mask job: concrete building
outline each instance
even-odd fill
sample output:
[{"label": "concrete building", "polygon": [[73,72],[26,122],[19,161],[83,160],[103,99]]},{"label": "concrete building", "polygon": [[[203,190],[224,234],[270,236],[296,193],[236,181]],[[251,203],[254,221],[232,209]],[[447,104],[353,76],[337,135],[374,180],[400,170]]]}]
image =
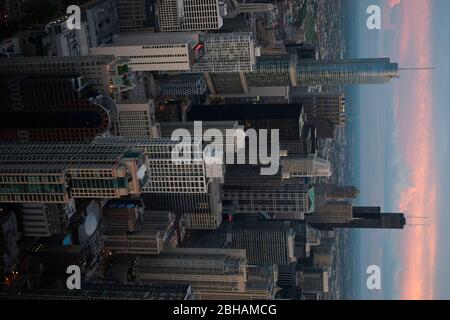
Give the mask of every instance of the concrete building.
[{"label": "concrete building", "polygon": [[193,65],[203,54],[202,34],[198,33],[131,33],[127,34],[122,34],[115,38],[113,43],[90,49],[92,55],[113,55],[118,58],[127,60],[127,63],[133,71],[189,71]]},{"label": "concrete building", "polygon": [[290,156],[286,157],[281,157],[281,165],[283,176],[284,178],[309,177],[331,177],[331,171],[330,162],[327,160],[319,158],[314,156],[304,157],[299,157]]},{"label": "concrete building", "polygon": [[228,73],[237,72],[248,72],[253,71],[256,63],[256,56],[259,54],[255,47],[255,40],[252,32],[234,32],[232,33],[213,33],[206,35],[204,44],[205,46],[205,53],[195,64],[192,68],[192,72]]},{"label": "concrete building", "polygon": [[117,198],[131,194],[138,195],[145,182],[145,167],[144,155],[140,152],[126,147],[81,143],[18,142],[10,143],[0,143],[0,201],[18,203],[28,202],[41,203],[66,203],[72,198]]},{"label": "concrete building", "polygon": [[119,30],[121,33],[132,32],[154,32],[157,26],[156,11],[156,0],[116,0],[117,14],[119,26]]},{"label": "concrete building", "polygon": [[61,19],[54,20],[47,24],[44,29],[47,35],[43,38],[43,42],[47,57],[48,56],[84,56],[89,55],[89,37],[87,23],[83,21],[81,23],[80,29],[75,29],[71,30],[67,28],[67,17],[61,17]]},{"label": "concrete building", "polygon": [[294,245],[295,233],[289,221],[235,221],[221,228],[218,232],[226,234],[226,238],[225,247],[237,249],[246,249],[247,255],[248,263],[256,265],[268,265],[279,264],[277,265],[289,264],[295,261],[294,250]]},{"label": "concrete building", "polygon": [[159,281],[172,284],[189,283],[194,294],[222,292],[245,292],[247,277],[246,266],[247,262],[245,250],[223,249],[189,248],[179,248],[168,250],[155,257],[139,257],[134,267],[133,271],[138,281]]},{"label": "concrete building", "polygon": [[182,97],[199,95],[203,95],[207,89],[207,85],[205,80],[202,74],[178,74],[174,75],[162,75],[160,79],[161,95],[164,97]]},{"label": "concrete building", "polygon": [[256,187],[234,186],[225,185],[223,189],[223,201],[236,201],[237,205],[235,213],[262,219],[275,220],[303,220],[305,213],[310,213],[314,211],[314,188],[307,185],[290,185],[267,187]]},{"label": "concrete building", "polygon": [[123,101],[117,104],[118,111],[114,127],[114,133],[118,136],[129,138],[154,138],[159,136],[158,129],[155,123],[155,105],[153,100],[146,101],[148,102]]},{"label": "concrete building", "polygon": [[21,203],[21,218],[25,236],[32,237],[48,237],[52,235],[63,235],[67,230],[69,218],[76,210],[74,201],[72,200],[65,204],[37,203]]},{"label": "concrete building", "polygon": [[220,29],[223,24],[223,16],[225,15],[224,6],[220,4],[219,0],[205,0],[201,1],[177,0],[162,0],[157,2],[156,17],[157,17],[159,30],[162,32],[199,31],[214,30]]}]

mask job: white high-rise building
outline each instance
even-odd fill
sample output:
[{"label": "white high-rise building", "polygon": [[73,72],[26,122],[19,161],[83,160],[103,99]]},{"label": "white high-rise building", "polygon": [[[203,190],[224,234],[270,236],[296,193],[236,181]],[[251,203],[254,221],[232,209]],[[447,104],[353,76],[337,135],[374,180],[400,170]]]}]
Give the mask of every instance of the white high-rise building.
[{"label": "white high-rise building", "polygon": [[116,37],[113,43],[90,49],[92,55],[101,55],[108,54],[127,61],[127,65],[134,71],[189,71],[191,67],[203,54],[202,33],[130,33],[128,34],[122,34]]},{"label": "white high-rise building", "polygon": [[232,33],[226,33],[208,34],[205,39],[205,53],[195,64],[192,69],[193,72],[231,73],[236,72],[248,72],[253,71],[256,63],[257,50],[255,50],[255,40],[252,32],[234,32]]},{"label": "white high-rise building", "polygon": [[158,20],[158,24],[160,32],[187,31],[193,31],[216,30],[221,28],[223,24],[224,4],[220,4],[219,0],[159,0],[156,9],[156,16]]}]

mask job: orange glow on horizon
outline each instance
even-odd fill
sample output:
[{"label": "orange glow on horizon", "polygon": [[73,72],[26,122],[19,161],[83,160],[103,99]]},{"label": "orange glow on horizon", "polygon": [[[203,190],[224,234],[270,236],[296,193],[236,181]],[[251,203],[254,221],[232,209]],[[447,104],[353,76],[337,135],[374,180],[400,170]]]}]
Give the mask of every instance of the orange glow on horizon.
[{"label": "orange glow on horizon", "polygon": [[[428,217],[429,226],[408,228],[402,238],[402,251],[399,255],[404,266],[400,278],[400,298],[406,300],[427,299],[434,299],[436,250],[436,227],[435,223],[437,212],[436,198],[437,194],[436,186],[433,182],[434,176],[432,122],[432,104],[433,106],[431,71],[419,71],[409,80],[409,91],[399,90],[400,94],[395,97],[396,103],[395,109],[396,121],[399,131],[398,152],[403,155],[403,159],[410,173],[410,182],[409,187],[401,191],[397,207],[409,217]],[[429,37],[431,33],[430,18],[430,4],[426,1],[410,1],[390,0],[388,4],[391,8],[397,5],[401,6],[403,20],[399,26],[400,40],[398,51],[400,64],[411,63],[411,57],[415,57],[412,66],[429,66],[431,59]]]}]

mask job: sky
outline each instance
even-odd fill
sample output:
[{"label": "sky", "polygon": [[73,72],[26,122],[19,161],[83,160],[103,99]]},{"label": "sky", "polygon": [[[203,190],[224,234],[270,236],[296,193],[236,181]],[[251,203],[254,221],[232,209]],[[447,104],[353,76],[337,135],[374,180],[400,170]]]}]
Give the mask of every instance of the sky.
[{"label": "sky", "polygon": [[[434,67],[434,70],[418,71],[401,71],[400,79],[394,79],[387,85],[360,86],[360,114],[360,177],[359,186],[361,190],[360,203],[366,205],[380,205],[385,212],[405,212],[408,224],[425,224],[425,226],[408,226],[403,230],[365,230],[360,232],[360,277],[356,277],[360,287],[360,298],[371,299],[450,299],[450,289],[448,285],[450,276],[450,217],[450,210],[445,201],[450,194],[450,171],[447,164],[450,154],[449,144],[450,130],[447,123],[450,119],[450,0],[358,0],[355,4],[354,25],[358,43],[355,53],[357,57],[390,57],[392,62],[398,62],[401,68],[416,67]],[[368,30],[366,26],[366,8],[373,3],[382,7],[382,30]],[[382,289],[369,291],[366,287],[366,268],[371,264],[379,265],[382,273]]]}]

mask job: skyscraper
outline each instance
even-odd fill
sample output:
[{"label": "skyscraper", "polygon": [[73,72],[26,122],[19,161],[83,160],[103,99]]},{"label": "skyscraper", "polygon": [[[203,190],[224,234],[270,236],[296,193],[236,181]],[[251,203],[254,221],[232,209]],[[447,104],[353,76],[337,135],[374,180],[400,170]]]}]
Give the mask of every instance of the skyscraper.
[{"label": "skyscraper", "polygon": [[307,185],[290,185],[266,187],[229,186],[225,185],[223,189],[223,197],[224,201],[237,201],[237,206],[234,213],[256,217],[262,215],[268,219],[279,220],[304,220],[304,214],[314,211],[314,188]]},{"label": "skyscraper", "polygon": [[245,250],[223,249],[189,248],[178,248],[168,250],[157,256],[151,257],[139,257],[133,269],[133,272],[138,281],[148,280],[174,284],[190,283],[193,293],[220,292],[245,292],[246,283],[247,279]]},{"label": "skyscraper", "polygon": [[304,111],[307,117],[308,121],[316,119],[329,119],[334,125],[339,126],[345,125],[345,102],[344,93],[304,93],[292,95],[292,91],[291,90],[290,103],[300,103],[303,105]]},{"label": "skyscraper", "polygon": [[[316,85],[329,86],[355,85],[362,84],[378,84],[387,83],[390,79],[399,77],[398,64],[390,62],[389,58],[363,59],[333,60],[298,60],[297,55],[275,55],[273,56],[262,56],[257,59],[256,67],[254,71],[245,73],[244,77],[237,74],[212,74],[211,78],[213,82],[214,89],[209,91],[216,92],[216,94],[227,93],[245,93],[251,87],[292,86],[312,86]],[[233,81],[233,87],[227,86],[227,81]]]},{"label": "skyscraper", "polygon": [[0,80],[0,98],[3,102],[0,111],[0,138],[5,139],[59,140],[78,140],[91,139],[103,133],[112,126],[117,110],[115,103],[109,96],[100,95],[96,96],[89,90],[88,81],[81,75],[75,74],[71,76],[35,77],[25,76],[11,76],[6,79]]},{"label": "skyscraper", "polygon": [[192,68],[193,72],[223,73],[244,72],[248,72],[254,69],[256,62],[256,57],[255,40],[252,32],[234,32],[232,33],[213,33],[206,35],[204,44],[205,46],[205,54],[196,62]]},{"label": "skyscraper", "polygon": [[294,178],[299,177],[327,177],[331,176],[331,170],[329,161],[312,155],[313,156],[303,157],[290,156],[281,158],[281,168],[283,173],[283,177],[287,178],[292,177]]},{"label": "skyscraper", "polygon": [[218,232],[225,232],[226,236],[226,241],[225,246],[230,248],[241,249],[245,249],[247,254],[248,263],[258,265],[289,264],[295,261],[294,252],[294,244],[295,232],[289,221],[235,221],[221,228]]},{"label": "skyscraper", "polygon": [[350,203],[346,202],[329,202],[317,210],[311,215],[305,216],[306,222],[316,228],[322,230],[332,230],[336,228],[387,229],[403,229],[406,223],[406,220],[403,213],[382,213],[380,207],[352,207]]},{"label": "skyscraper", "polygon": [[126,59],[128,64],[133,71],[189,71],[194,63],[202,56],[204,47],[201,33],[148,33],[142,32],[140,33],[134,33],[122,34],[116,37],[113,42],[97,47],[91,49],[91,55],[113,55],[121,59]]},{"label": "skyscraper", "polygon": [[67,203],[71,198],[117,198],[131,194],[140,194],[145,175],[144,157],[142,153],[131,148],[83,143],[75,143],[21,142],[9,143],[0,144],[0,202],[9,202]]},{"label": "skyscraper", "polygon": [[195,74],[186,74],[166,75],[162,75],[160,79],[161,95],[165,97],[183,97],[188,96],[201,95],[205,93],[207,89],[207,86],[204,78],[202,74],[193,73]]},{"label": "skyscraper", "polygon": [[156,9],[157,0],[116,0],[117,14],[119,26],[119,30],[121,33],[130,32],[154,32],[157,26]]},{"label": "skyscraper", "polygon": [[116,119],[114,125],[114,130],[116,135],[128,138],[154,138],[158,137],[158,129],[154,122],[155,105],[153,99],[148,101],[124,101],[117,104],[117,108],[118,110]]},{"label": "skyscraper", "polygon": [[223,24],[223,5],[220,4],[219,0],[206,0],[201,2],[197,1],[181,0],[162,0],[157,2],[156,15],[160,32],[187,31],[197,31],[216,30],[221,28]]}]

